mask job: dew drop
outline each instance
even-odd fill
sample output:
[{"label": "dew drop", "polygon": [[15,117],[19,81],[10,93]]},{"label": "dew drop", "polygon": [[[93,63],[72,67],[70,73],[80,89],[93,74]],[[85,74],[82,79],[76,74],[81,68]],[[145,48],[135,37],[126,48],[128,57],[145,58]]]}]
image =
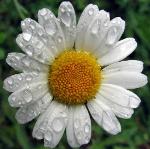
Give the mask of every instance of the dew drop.
[{"label": "dew drop", "polygon": [[90,127],[87,123],[84,128],[85,133],[89,133],[90,131]]},{"label": "dew drop", "polygon": [[65,9],[63,7],[60,9],[63,14],[65,11]]},{"label": "dew drop", "polygon": [[39,13],[41,14],[39,15],[45,16],[47,14],[47,10],[44,8],[42,9],[41,9]]},{"label": "dew drop", "polygon": [[33,52],[34,50],[32,46],[28,45],[26,48],[26,53],[30,56],[34,55],[33,54]]},{"label": "dew drop", "polygon": [[31,81],[32,79],[32,75],[27,75],[26,78],[27,81]]},{"label": "dew drop", "polygon": [[15,102],[16,98],[17,97],[13,95],[11,98],[12,101]]},{"label": "dew drop", "polygon": [[117,37],[117,30],[114,26],[113,28],[109,28],[111,29],[109,30],[107,35],[107,39],[106,43],[110,45],[115,43],[117,39],[118,35]]},{"label": "dew drop", "polygon": [[92,14],[93,16],[94,10],[92,7],[88,12],[88,13],[91,17]]},{"label": "dew drop", "polygon": [[69,12],[65,11],[62,13],[61,14],[60,18],[62,22],[62,23],[66,25],[68,27],[70,27],[71,23],[71,14]]},{"label": "dew drop", "polygon": [[51,23],[45,24],[45,29],[46,33],[48,33],[50,35],[54,35],[56,32],[56,27],[55,23],[49,22]]},{"label": "dew drop", "polygon": [[61,43],[62,41],[62,37],[58,37],[58,42]]},{"label": "dew drop", "polygon": [[25,57],[22,59],[22,63],[26,66],[29,67],[30,65],[30,60]]},{"label": "dew drop", "polygon": [[23,39],[28,42],[28,40],[29,42],[32,36],[30,33],[23,33]]},{"label": "dew drop", "polygon": [[20,75],[18,75],[18,80],[21,81],[22,80],[22,76]]},{"label": "dew drop", "polygon": [[25,89],[27,90],[24,90],[22,95],[26,102],[30,102],[32,99],[33,98],[32,95],[31,91],[29,89]]},{"label": "dew drop", "polygon": [[80,122],[77,118],[74,122],[74,126],[77,130],[78,129],[80,125]]},{"label": "dew drop", "polygon": [[49,142],[53,141],[52,140],[52,133],[49,131],[48,130],[45,134],[44,138]]},{"label": "dew drop", "polygon": [[7,81],[8,84],[11,85],[13,84],[13,81],[10,77]]},{"label": "dew drop", "polygon": [[53,120],[52,126],[54,130],[54,131],[58,132],[62,131],[63,127],[63,120],[59,118],[57,118]]},{"label": "dew drop", "polygon": [[92,30],[92,34],[97,34],[99,32],[100,28],[100,21],[99,20],[95,20],[97,21],[93,24],[92,28],[91,32]]}]

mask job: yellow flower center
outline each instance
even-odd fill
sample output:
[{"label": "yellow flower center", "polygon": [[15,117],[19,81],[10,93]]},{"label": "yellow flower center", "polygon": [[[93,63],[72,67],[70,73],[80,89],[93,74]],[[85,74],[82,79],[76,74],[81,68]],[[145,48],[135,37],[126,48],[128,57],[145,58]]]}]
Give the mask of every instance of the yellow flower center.
[{"label": "yellow flower center", "polygon": [[83,51],[79,51],[72,50],[68,51],[65,51],[58,56],[54,61],[51,66],[49,72],[48,81],[49,79],[49,87],[51,92],[56,100],[62,103],[74,105],[72,104],[81,104],[85,103],[90,100],[93,99],[99,88],[101,80],[101,68],[97,62],[95,57],[93,56],[89,53]]}]

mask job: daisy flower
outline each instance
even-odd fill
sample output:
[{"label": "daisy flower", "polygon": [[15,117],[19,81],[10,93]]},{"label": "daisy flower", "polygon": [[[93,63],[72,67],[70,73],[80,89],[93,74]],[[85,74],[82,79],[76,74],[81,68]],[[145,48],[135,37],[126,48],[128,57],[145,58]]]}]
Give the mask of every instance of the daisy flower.
[{"label": "daisy flower", "polygon": [[143,69],[143,62],[135,60],[131,60],[121,61],[134,51],[137,46],[137,44],[134,38],[128,38],[119,40],[125,29],[125,22],[119,17],[110,20],[109,13],[103,10],[99,10],[96,5],[90,4],[85,8],[76,26],[76,17],[74,9],[70,2],[62,2],[59,8],[57,18],[49,9],[45,8],[38,11],[38,23],[30,18],[27,18],[21,22],[22,33],[18,35],[16,41],[18,45],[24,53],[9,53],[6,62],[16,70],[22,72],[9,77],[4,80],[4,87],[7,91],[12,92],[8,99],[10,106],[19,108],[16,114],[16,119],[20,124],[24,124],[39,116],[32,133],[33,137],[37,139],[44,139],[44,146],[54,148],[59,142],[66,130],[67,141],[71,147],[78,147],[89,142],[91,138],[91,118],[93,118],[99,126],[109,133],[115,135],[121,131],[121,127],[119,122],[116,117],[127,119],[131,117],[134,111],[139,105],[140,101],[139,97],[127,89],[133,89],[141,87],[147,83],[147,77],[141,73]]}]

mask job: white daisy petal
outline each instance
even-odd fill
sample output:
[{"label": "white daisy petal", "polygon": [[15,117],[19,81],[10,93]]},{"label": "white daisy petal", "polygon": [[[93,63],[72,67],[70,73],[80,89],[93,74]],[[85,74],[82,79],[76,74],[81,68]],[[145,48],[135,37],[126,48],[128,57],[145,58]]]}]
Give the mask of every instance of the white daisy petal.
[{"label": "white daisy petal", "polygon": [[47,93],[40,99],[39,100],[32,103],[28,105],[26,105],[22,107],[17,111],[16,116],[15,116],[18,122],[18,123],[23,124],[30,122],[32,120],[40,114],[44,112],[46,110],[52,99],[52,96],[49,92]]},{"label": "white daisy petal", "polygon": [[90,23],[94,18],[94,17],[99,11],[98,7],[96,5],[90,4],[84,9],[83,13],[82,13],[77,26],[77,32],[75,46],[77,50],[79,50],[83,49],[84,40],[87,29]]},{"label": "white daisy petal", "polygon": [[33,71],[38,72],[46,72],[48,71],[48,67],[50,66],[40,63],[40,62],[35,60],[28,56],[22,53],[18,53],[14,52],[12,53],[8,53],[8,55],[6,59],[7,64],[14,68],[14,69],[18,71],[29,72]]},{"label": "white daisy petal", "polygon": [[92,100],[87,103],[88,108],[93,118],[97,123],[98,124],[105,130],[109,133],[114,135],[120,132],[121,131],[121,127],[120,124],[115,115],[109,107],[99,100],[97,99],[93,100]]},{"label": "white daisy petal", "polygon": [[69,2],[65,2],[67,1],[63,2],[60,5],[58,13],[58,18],[60,19],[60,23],[65,39],[66,50],[67,49],[71,49],[73,48],[76,36],[76,17],[74,9],[71,3]]},{"label": "white daisy petal", "polygon": [[[107,32],[108,28],[108,26],[107,25],[110,20],[110,18],[109,13],[103,10],[102,10],[98,12],[93,19],[89,25],[86,33],[85,34],[85,41],[83,47],[83,49],[93,53],[97,56],[95,53],[97,51],[95,51],[99,46],[100,45],[102,44],[103,40],[105,40],[105,36]],[[99,52],[101,52],[100,50]]]},{"label": "white daisy petal", "polygon": [[86,105],[77,105],[79,106],[75,106],[73,110],[74,110],[74,128],[75,136],[79,144],[81,145],[89,143],[89,142],[91,138],[91,122],[89,114],[85,106]]},{"label": "white daisy petal", "polygon": [[103,25],[105,26],[101,29],[106,31],[102,33],[100,31],[100,33],[103,38],[103,41],[102,39],[98,47],[95,52],[94,52],[97,58],[100,58],[107,53],[111,52],[112,48],[113,50],[114,45],[120,38],[124,30],[125,26],[125,21],[124,21],[119,17],[112,19],[109,23],[108,21]]},{"label": "white daisy petal", "polygon": [[117,116],[121,118],[122,118],[126,119],[131,118],[132,114],[134,113],[133,109],[129,107],[125,107],[120,104],[118,104],[115,102],[114,102],[105,96],[100,95],[102,94],[97,94],[97,95],[96,99],[101,101],[102,102],[106,105],[110,107],[111,109],[115,114]]},{"label": "white daisy petal", "polygon": [[46,32],[49,38],[49,41],[54,41],[55,43],[55,45],[52,45],[49,47],[56,50],[52,50],[55,52],[55,56],[59,54],[59,53],[65,49],[65,40],[60,24],[58,20],[55,16],[49,9],[44,8],[40,10],[39,9],[38,16],[38,20],[41,25],[42,25]]},{"label": "white daisy petal", "polygon": [[102,66],[107,65],[112,63],[117,62],[125,58],[133,52],[137,46],[137,44],[134,38],[128,38],[124,39],[116,43],[108,53],[100,58],[99,58],[98,62],[99,60],[99,62]]},{"label": "white daisy petal", "polygon": [[128,61],[123,61],[114,63],[106,67],[102,70],[105,74],[107,73],[118,72],[123,71],[138,72],[142,72],[143,70],[143,63],[142,61],[134,60],[126,60]]},{"label": "white daisy petal", "polygon": [[111,45],[112,45],[118,41],[123,33],[125,28],[125,21],[120,18],[121,17],[117,17],[113,19],[110,21],[108,32],[106,38],[106,44]]},{"label": "white daisy petal", "polygon": [[147,82],[147,76],[143,74],[137,72],[127,71],[119,71],[115,72],[110,72],[105,73],[104,83],[113,84],[121,86],[127,89],[133,89],[141,87],[147,84],[148,80]]},{"label": "white daisy petal", "polygon": [[26,85],[22,88],[11,94],[8,99],[10,106],[14,107],[18,107],[28,104],[30,104],[35,101],[39,99],[48,91],[47,82],[46,83],[44,82],[36,82],[38,83],[34,83]]},{"label": "white daisy petal", "polygon": [[45,44],[45,43],[42,42],[38,37],[34,36],[33,37],[31,33],[24,32],[24,33],[18,35],[18,38],[17,36],[16,41],[19,47],[30,57],[32,57],[38,61],[40,61],[42,63],[49,64],[54,58],[53,56]]},{"label": "white daisy petal", "polygon": [[33,132],[33,137],[37,138],[38,139],[43,139],[44,137],[44,146],[47,147],[54,148],[59,142],[61,138],[62,137],[67,124],[67,122],[68,108],[66,106],[55,101],[53,101],[50,105],[49,107],[44,114],[40,116],[40,117],[36,123]]},{"label": "white daisy petal", "polygon": [[34,72],[30,73],[22,73],[13,75],[9,77],[4,80],[4,89],[10,92],[14,92],[25,87],[26,86],[27,86],[33,83],[41,82],[42,81],[46,83],[47,81],[47,74],[41,73],[38,74]]},{"label": "white daisy petal", "polygon": [[126,107],[133,108],[137,108],[139,106],[140,102],[140,98],[135,94],[134,93],[119,86],[114,85],[110,84],[102,84],[99,93],[101,95],[108,100],[109,100],[119,105]]},{"label": "white daisy petal", "polygon": [[71,107],[69,109],[68,121],[66,129],[66,132],[68,143],[72,148],[76,148],[81,146],[80,145],[77,140],[75,135],[74,124],[74,109],[75,108]]}]

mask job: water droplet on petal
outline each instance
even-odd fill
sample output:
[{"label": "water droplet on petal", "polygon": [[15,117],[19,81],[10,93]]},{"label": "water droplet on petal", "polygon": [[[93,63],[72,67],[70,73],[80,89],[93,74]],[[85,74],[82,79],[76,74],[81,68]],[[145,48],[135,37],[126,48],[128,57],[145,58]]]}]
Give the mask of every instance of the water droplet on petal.
[{"label": "water droplet on petal", "polygon": [[8,84],[11,85],[13,84],[13,82],[12,78],[9,78],[7,81]]},{"label": "water droplet on petal", "polygon": [[63,14],[65,11],[65,9],[63,7],[60,9]]},{"label": "water droplet on petal", "polygon": [[77,118],[74,122],[74,126],[77,130],[78,129],[80,125],[80,122]]},{"label": "water droplet on petal", "polygon": [[58,42],[61,43],[62,41],[62,37],[58,37]]},{"label": "water droplet on petal", "polygon": [[88,13],[91,17],[92,14],[93,16],[94,10],[92,7],[88,12]]},{"label": "water droplet on petal", "polygon": [[22,80],[22,76],[20,75],[18,75],[18,80],[21,81]]},{"label": "water droplet on petal", "polygon": [[30,60],[25,58],[23,58],[22,61],[23,64],[28,67],[30,66]]},{"label": "water droplet on petal", "polygon": [[54,130],[54,131],[58,132],[62,131],[63,127],[64,127],[63,124],[63,120],[59,118],[57,118],[53,120],[52,126]]},{"label": "water droplet on petal", "polygon": [[78,133],[77,131],[77,136],[78,140],[81,140],[83,135],[82,134],[80,131]]},{"label": "water droplet on petal", "polygon": [[52,133],[49,131],[47,131],[44,136],[45,139],[49,142],[53,141],[52,140]]},{"label": "water droplet on petal", "polygon": [[32,36],[30,33],[23,33],[23,39],[28,42],[28,40],[29,42]]},{"label": "water droplet on petal", "polygon": [[33,97],[32,98],[32,94],[30,90],[26,89],[27,90],[24,90],[22,95],[24,99],[26,102],[30,102],[31,101]]},{"label": "water droplet on petal", "polygon": [[85,133],[89,133],[90,132],[90,128],[89,124],[86,124],[84,128]]},{"label": "water droplet on petal", "polygon": [[33,47],[29,45],[29,46],[26,47],[26,53],[30,56],[34,55],[33,54],[34,48]]},{"label": "water droplet on petal", "polygon": [[110,45],[115,43],[117,38],[117,29],[114,27],[110,28],[110,30],[108,31],[107,38],[107,42],[106,43]]},{"label": "water droplet on petal", "polygon": [[13,95],[11,98],[11,101],[15,102],[16,98],[17,97]]},{"label": "water droplet on petal", "polygon": [[45,16],[47,13],[47,9],[43,8],[44,9],[41,9],[39,13],[41,14],[39,15]]},{"label": "water droplet on petal", "polygon": [[66,25],[68,27],[70,27],[71,23],[71,14],[69,12],[65,11],[62,13],[61,14],[60,18],[62,22],[62,23]]},{"label": "water droplet on petal", "polygon": [[100,21],[98,19],[93,25],[92,30],[92,34],[97,34],[99,32],[100,28]]},{"label": "water droplet on petal", "polygon": [[49,22],[51,23],[45,24],[45,29],[46,33],[48,33],[50,35],[54,35],[56,32],[56,27],[55,23]]},{"label": "water droplet on petal", "polygon": [[27,75],[26,78],[27,81],[31,81],[32,79],[32,75]]}]

